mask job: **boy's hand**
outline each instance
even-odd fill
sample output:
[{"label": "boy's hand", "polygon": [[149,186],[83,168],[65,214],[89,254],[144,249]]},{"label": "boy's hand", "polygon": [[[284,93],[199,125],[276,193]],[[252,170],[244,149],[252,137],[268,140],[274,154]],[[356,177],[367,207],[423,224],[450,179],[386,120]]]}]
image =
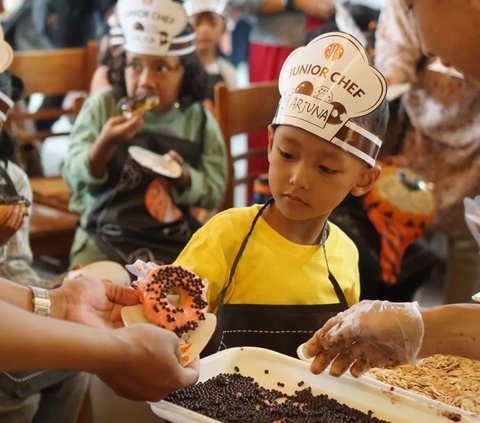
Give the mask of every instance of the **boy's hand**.
[{"label": "boy's hand", "polygon": [[303,352],[306,357],[315,357],[311,365],[312,372],[316,374],[321,373],[331,362],[330,375],[341,376],[348,368],[354,377],[358,377],[373,367],[394,366],[404,364],[414,364],[423,341],[424,327],[422,317],[417,303],[394,303],[378,301],[362,301],[329,320],[305,345]]}]

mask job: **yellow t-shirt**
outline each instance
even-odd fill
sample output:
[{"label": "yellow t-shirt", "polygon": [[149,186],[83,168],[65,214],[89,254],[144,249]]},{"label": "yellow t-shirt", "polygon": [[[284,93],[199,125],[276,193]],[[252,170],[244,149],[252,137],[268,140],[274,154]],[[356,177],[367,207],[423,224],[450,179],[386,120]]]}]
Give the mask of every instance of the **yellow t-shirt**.
[{"label": "yellow t-shirt", "polygon": [[[260,217],[240,260],[232,282],[225,297],[225,303],[246,304],[297,305],[328,304],[339,302],[329,279],[323,249],[317,245],[300,245],[292,242],[277,233],[264,219]],[[240,246],[260,206],[256,205],[246,208],[232,208],[216,215],[195,233],[174,264],[185,266],[203,278],[208,279],[207,297],[210,311],[216,312],[222,290],[227,283],[232,264]],[[349,306],[358,302],[360,289],[358,269],[358,252],[352,240],[334,224],[330,223],[330,232],[325,245],[329,267],[343,291]]]}]

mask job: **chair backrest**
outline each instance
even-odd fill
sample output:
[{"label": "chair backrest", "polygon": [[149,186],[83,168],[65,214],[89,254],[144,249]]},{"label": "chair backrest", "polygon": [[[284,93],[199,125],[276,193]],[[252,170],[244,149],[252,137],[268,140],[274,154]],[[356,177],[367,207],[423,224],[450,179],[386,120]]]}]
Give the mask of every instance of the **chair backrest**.
[{"label": "chair backrest", "polygon": [[[35,93],[40,93],[46,96],[63,95],[71,91],[79,91],[88,93],[91,80],[98,63],[98,42],[92,40],[85,47],[67,48],[47,50],[15,51],[13,62],[9,70],[14,74],[22,79],[25,86],[25,95],[29,96]],[[32,114],[25,111],[14,110],[10,115],[8,122],[20,144],[28,144],[38,140],[41,141],[46,138],[53,135],[51,131],[45,131],[31,132],[31,125],[28,132],[23,128],[22,121],[36,121],[45,119],[54,120],[63,115],[74,115],[77,111],[75,107],[76,102],[70,110],[65,110],[60,107],[42,109]],[[66,135],[58,133],[54,135]]]},{"label": "chair backrest", "polygon": [[240,160],[249,160],[261,156],[267,156],[267,145],[261,148],[249,149],[241,154],[232,154],[231,138],[235,135],[252,133],[265,130],[272,121],[276,111],[280,97],[277,81],[264,82],[253,83],[244,88],[229,89],[222,83],[216,84],[214,97],[215,111],[225,142],[228,159],[229,177],[225,199],[223,207],[228,208],[233,206],[233,196],[234,188],[239,185],[252,183],[258,174],[251,173],[241,177],[234,173],[234,163]]}]

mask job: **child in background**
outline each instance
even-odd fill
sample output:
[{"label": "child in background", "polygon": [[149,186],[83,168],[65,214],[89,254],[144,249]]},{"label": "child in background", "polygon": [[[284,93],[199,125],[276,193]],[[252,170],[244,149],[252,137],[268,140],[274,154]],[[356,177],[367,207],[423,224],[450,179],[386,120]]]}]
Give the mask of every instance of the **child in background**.
[{"label": "child in background", "polygon": [[[117,12],[125,40],[125,51],[111,67],[109,77],[111,85],[92,96],[85,102],[72,130],[69,150],[64,169],[64,176],[72,191],[70,209],[82,214],[71,252],[72,264],[84,264],[107,258],[123,263],[132,262],[139,258],[163,263],[172,261],[186,244],[193,232],[201,225],[190,213],[191,205],[213,210],[223,202],[226,183],[226,158],[223,140],[215,118],[200,104],[206,97],[207,79],[201,63],[195,53],[194,34],[188,23],[188,19],[182,4],[169,0],[154,0],[150,2],[121,0],[117,3]],[[159,102],[149,111],[122,115],[116,103],[127,95],[131,99],[156,97]],[[143,166],[131,157],[133,147],[142,152],[143,159],[154,153],[165,155],[158,163],[167,163],[166,168],[149,169],[142,159]]]},{"label": "child in background", "polygon": [[236,88],[236,72],[234,66],[224,58],[219,55],[219,43],[226,30],[225,13],[226,0],[187,0],[185,3],[185,8],[195,30],[196,38],[196,45],[197,53],[209,77],[209,97],[213,102],[214,91],[214,87],[217,82],[223,81],[230,88]]},{"label": "child in background", "polygon": [[197,232],[175,262],[190,269],[208,280],[207,295],[210,311],[217,314],[217,329],[205,353],[236,346],[260,346],[295,356],[296,349],[328,318],[359,300],[358,252],[352,241],[336,226],[328,222],[329,213],[350,193],[358,197],[369,191],[381,172],[375,162],[388,119],[388,107],[385,101],[386,83],[381,74],[369,65],[367,55],[359,42],[346,33],[329,33],[321,36],[291,54],[283,66],[279,82],[281,98],[277,112],[269,131],[268,159],[269,163],[269,182],[274,200],[262,206],[230,209],[215,216]]}]

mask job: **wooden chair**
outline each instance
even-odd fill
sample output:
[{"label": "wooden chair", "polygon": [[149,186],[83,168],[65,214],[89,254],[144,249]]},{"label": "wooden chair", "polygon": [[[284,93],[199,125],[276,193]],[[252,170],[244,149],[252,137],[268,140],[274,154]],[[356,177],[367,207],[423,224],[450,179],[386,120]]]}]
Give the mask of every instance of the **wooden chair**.
[{"label": "wooden chair", "polygon": [[280,97],[277,81],[270,81],[251,84],[245,88],[229,89],[222,83],[216,84],[214,95],[215,113],[224,138],[227,152],[229,174],[225,200],[223,208],[234,207],[233,196],[235,187],[247,184],[251,184],[258,174],[252,173],[242,177],[235,175],[234,164],[241,160],[249,160],[261,156],[267,156],[267,145],[261,148],[247,149],[243,154],[232,155],[232,136],[240,134],[247,134],[265,130],[272,121],[277,108]]},{"label": "wooden chair", "polygon": [[[27,98],[36,92],[47,96],[64,95],[72,91],[82,92],[86,96],[89,91],[90,83],[98,62],[98,43],[92,40],[86,47],[33,51],[15,51],[13,62],[9,70],[23,81]],[[37,176],[29,175],[34,197],[30,229],[30,239],[35,257],[67,255],[69,251],[78,221],[78,215],[68,212],[68,202],[71,194],[61,175],[52,177]],[[20,151],[36,151],[36,145],[49,137],[69,135],[65,132],[54,133],[50,130],[46,131],[36,131],[34,123],[41,120],[55,120],[65,115],[72,119],[76,116],[82,101],[74,101],[72,108],[66,110],[60,107],[42,109],[35,113],[29,113],[23,110],[15,109],[11,112],[7,124],[20,145]],[[27,121],[29,131],[25,130]]]},{"label": "wooden chair", "polygon": [[[64,95],[72,91],[88,93],[91,80],[97,66],[98,58],[98,45],[97,41],[90,41],[86,47],[28,51],[15,51],[13,62],[9,69],[14,74],[21,78],[25,86],[25,93],[27,97],[35,93],[40,93],[46,96]],[[14,110],[10,115],[7,123],[21,145],[29,144],[43,140],[48,137],[55,136],[68,135],[68,133],[54,133],[50,130],[44,131],[26,131],[21,122],[35,122],[47,119],[55,120],[64,115],[74,117],[78,110],[78,102],[74,102],[73,108],[67,110],[60,108],[46,108],[34,113],[23,111]]]}]

